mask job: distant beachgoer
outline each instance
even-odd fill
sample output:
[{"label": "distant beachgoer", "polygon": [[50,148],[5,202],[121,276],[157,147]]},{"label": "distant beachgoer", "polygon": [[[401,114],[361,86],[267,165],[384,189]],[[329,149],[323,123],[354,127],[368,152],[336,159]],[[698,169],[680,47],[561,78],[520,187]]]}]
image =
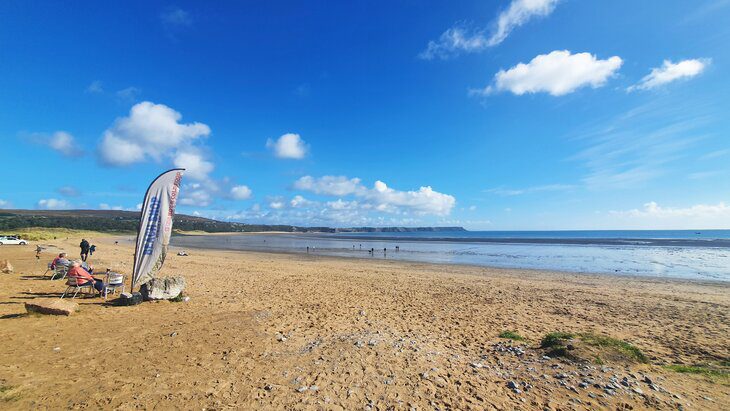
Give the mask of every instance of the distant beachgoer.
[{"label": "distant beachgoer", "polygon": [[307,247],[306,250],[307,248],[307,253],[309,253],[309,246],[307,246]]},{"label": "distant beachgoer", "polygon": [[359,245],[360,250],[362,250],[362,244]]},{"label": "distant beachgoer", "polygon": [[42,247],[39,245],[37,245],[36,250],[36,259],[39,260],[42,251]]},{"label": "distant beachgoer", "polygon": [[399,246],[398,245],[396,246],[395,247],[396,252],[399,252]]},{"label": "distant beachgoer", "polygon": [[88,257],[90,246],[89,242],[85,239],[82,239],[81,243],[79,244],[81,251],[80,256],[82,261],[86,261]]},{"label": "distant beachgoer", "polygon": [[86,284],[90,281],[93,282],[93,287],[101,294],[104,288],[103,281],[99,280],[95,278],[85,269],[81,266],[81,262],[77,260],[73,262],[71,267],[67,275],[70,278],[74,278],[77,280],[77,284],[80,285]]},{"label": "distant beachgoer", "polygon": [[90,255],[94,255],[92,254],[96,251],[96,247],[95,245],[91,245],[90,250],[89,248]]},{"label": "distant beachgoer", "polygon": [[114,244],[117,245],[118,245],[119,242],[117,241],[116,240]]}]

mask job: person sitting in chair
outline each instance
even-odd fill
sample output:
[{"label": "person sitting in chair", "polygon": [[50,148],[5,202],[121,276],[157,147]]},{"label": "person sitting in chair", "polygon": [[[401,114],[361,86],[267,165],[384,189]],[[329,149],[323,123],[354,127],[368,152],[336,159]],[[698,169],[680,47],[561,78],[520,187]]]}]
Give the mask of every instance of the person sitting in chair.
[{"label": "person sitting in chair", "polygon": [[68,256],[65,252],[61,252],[52,262],[50,268],[55,270],[57,266],[68,266],[72,263],[66,258]]},{"label": "person sitting in chair", "polygon": [[93,287],[101,294],[103,291],[104,285],[102,280],[95,279],[88,271],[82,267],[80,262],[77,260],[72,263],[70,270],[69,269],[67,276],[70,278],[75,278],[78,285],[82,285],[86,284],[90,281],[93,282]]}]

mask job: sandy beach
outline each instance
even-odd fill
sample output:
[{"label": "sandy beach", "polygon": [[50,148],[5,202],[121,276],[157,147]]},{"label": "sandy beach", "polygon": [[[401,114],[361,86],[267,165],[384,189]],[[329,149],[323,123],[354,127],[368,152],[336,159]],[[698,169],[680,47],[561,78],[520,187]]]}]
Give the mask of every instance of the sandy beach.
[{"label": "sandy beach", "polygon": [[[183,276],[187,281],[188,302],[145,303],[132,307],[116,307],[98,298],[77,298],[82,310],[70,317],[27,315],[23,303],[41,297],[60,296],[64,283],[42,278],[47,263],[60,248],[77,256],[79,238],[42,243],[48,246],[39,262],[34,257],[35,246],[0,246],[0,260],[9,259],[16,272],[0,275],[0,409],[283,409],[342,410],[435,409],[705,409],[730,409],[730,380],[720,372],[680,373],[666,366],[706,364],[727,369],[730,351],[730,283],[604,276],[338,258],[303,255],[194,250],[186,257],[169,255],[163,274]],[[572,357],[547,356],[540,343],[545,334],[556,331],[609,337],[629,343],[645,354],[648,364],[575,337]],[[99,269],[109,268],[130,274],[133,246],[109,237],[94,239],[100,250],[89,260]],[[506,330],[524,336],[523,342],[499,337]]]}]

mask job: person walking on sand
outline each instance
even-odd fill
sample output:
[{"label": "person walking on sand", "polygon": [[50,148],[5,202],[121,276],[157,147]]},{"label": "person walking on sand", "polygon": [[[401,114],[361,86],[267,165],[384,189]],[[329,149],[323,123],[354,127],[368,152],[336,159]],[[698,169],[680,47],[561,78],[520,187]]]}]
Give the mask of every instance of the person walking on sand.
[{"label": "person walking on sand", "polygon": [[93,254],[96,250],[96,246],[92,244],[90,247],[89,251],[89,255],[92,255],[93,257]]},{"label": "person walking on sand", "polygon": [[39,245],[37,245],[36,250],[36,259],[39,260],[42,251],[42,247]]},{"label": "person walking on sand", "polygon": [[79,246],[80,246],[81,251],[80,256],[82,260],[82,261],[86,261],[87,258],[90,251],[90,246],[89,242],[85,239],[82,239],[82,240]]}]

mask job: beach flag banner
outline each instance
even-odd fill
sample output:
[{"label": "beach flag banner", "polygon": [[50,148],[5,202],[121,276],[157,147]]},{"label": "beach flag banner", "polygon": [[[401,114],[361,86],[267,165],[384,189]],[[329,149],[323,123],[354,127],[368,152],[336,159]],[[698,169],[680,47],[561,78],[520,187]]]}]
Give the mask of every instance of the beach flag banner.
[{"label": "beach flag banner", "polygon": [[165,259],[171,235],[176,204],[184,169],[172,169],[163,173],[154,180],[148,189],[142,204],[140,224],[136,242],[132,280],[132,287],[138,284],[143,284],[154,278],[161,268]]}]

